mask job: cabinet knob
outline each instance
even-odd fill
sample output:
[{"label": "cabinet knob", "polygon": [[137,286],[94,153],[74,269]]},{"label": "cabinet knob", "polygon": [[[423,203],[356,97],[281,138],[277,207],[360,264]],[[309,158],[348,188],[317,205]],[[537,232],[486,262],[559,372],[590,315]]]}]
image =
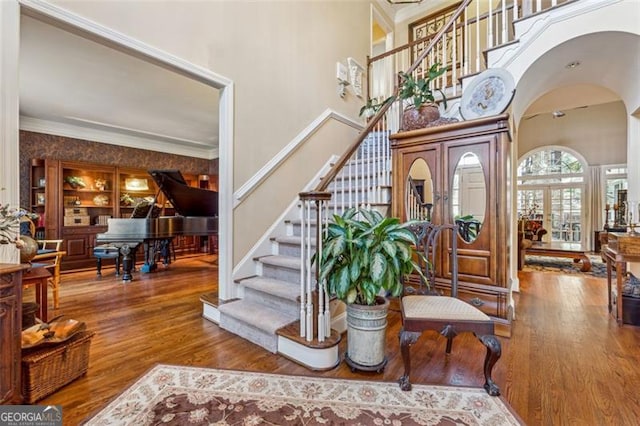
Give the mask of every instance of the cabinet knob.
[{"label": "cabinet knob", "polygon": [[480,307],[484,305],[485,304],[482,300],[477,297],[476,297],[472,299],[471,298],[470,302],[473,306],[478,307]]}]

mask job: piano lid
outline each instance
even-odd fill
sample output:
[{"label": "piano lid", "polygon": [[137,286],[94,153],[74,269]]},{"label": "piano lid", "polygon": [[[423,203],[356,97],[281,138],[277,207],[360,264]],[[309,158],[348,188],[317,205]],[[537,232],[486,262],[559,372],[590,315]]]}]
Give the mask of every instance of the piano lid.
[{"label": "piano lid", "polygon": [[218,216],[218,192],[210,190],[192,187],[187,184],[179,170],[148,170],[149,173],[157,184],[159,188],[173,205],[177,213],[182,216]]}]

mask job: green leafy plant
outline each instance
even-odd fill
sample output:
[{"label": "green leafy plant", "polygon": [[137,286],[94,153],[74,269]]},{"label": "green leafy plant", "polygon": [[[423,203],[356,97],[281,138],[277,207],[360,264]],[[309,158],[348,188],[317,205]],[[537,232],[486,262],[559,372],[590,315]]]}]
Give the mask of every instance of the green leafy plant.
[{"label": "green leafy plant", "polygon": [[368,99],[364,106],[359,110],[359,116],[363,116],[369,118],[375,115],[382,106],[391,101],[394,97],[389,97],[383,101],[375,104],[373,99]]},{"label": "green leafy plant", "polygon": [[454,217],[454,222],[460,226],[464,241],[472,241],[476,239],[479,228],[482,223],[471,214],[467,215],[458,215]]},{"label": "green leafy plant", "polygon": [[399,94],[399,98],[407,101],[408,105],[413,105],[417,110],[424,104],[431,103],[435,103],[434,90],[441,94],[443,103],[445,108],[447,107],[446,94],[439,88],[432,88],[432,83],[439,77],[447,71],[447,68],[441,68],[439,63],[435,63],[429,68],[425,77],[416,79],[413,75],[401,73],[401,84]]},{"label": "green leafy plant", "polygon": [[422,272],[416,260],[423,257],[415,249],[416,237],[408,228],[413,222],[400,223],[399,219],[383,217],[378,211],[352,208],[340,215],[334,215],[334,221],[328,225],[327,233],[323,240],[322,261],[320,268],[320,280],[326,279],[329,292],[348,304],[374,305],[377,295],[383,291],[394,296],[399,296],[403,291],[402,277],[415,271],[422,276]]},{"label": "green leafy plant", "polygon": [[86,185],[87,186],[82,177],[71,176],[67,176],[64,180],[66,182],[74,188],[86,188]]}]

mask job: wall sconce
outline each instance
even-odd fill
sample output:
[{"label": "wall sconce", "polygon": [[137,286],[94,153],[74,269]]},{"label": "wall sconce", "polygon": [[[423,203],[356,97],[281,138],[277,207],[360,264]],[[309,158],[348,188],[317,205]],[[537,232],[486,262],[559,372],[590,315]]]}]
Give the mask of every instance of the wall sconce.
[{"label": "wall sconce", "polygon": [[357,97],[363,98],[363,84],[365,68],[360,64],[353,58],[349,57],[347,60],[350,80],[352,88]]},{"label": "wall sconce", "polygon": [[347,68],[342,62],[336,62],[336,76],[338,80],[338,94],[341,98],[345,96],[346,90],[346,86],[350,85]]}]

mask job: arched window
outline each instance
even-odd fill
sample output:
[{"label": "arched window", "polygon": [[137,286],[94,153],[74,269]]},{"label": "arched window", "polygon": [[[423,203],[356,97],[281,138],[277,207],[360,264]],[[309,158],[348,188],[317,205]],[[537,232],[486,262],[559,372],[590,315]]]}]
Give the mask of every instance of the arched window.
[{"label": "arched window", "polygon": [[554,148],[534,152],[521,161],[518,168],[518,184],[530,184],[538,182],[582,182],[584,177],[584,165],[576,156],[569,152],[561,149]]},{"label": "arched window", "polygon": [[[525,237],[535,239],[542,238],[546,241],[555,241],[585,243],[584,229],[585,175],[586,163],[580,155],[564,147],[547,147],[529,153],[520,161],[517,172],[518,180],[517,206],[519,221],[519,231],[525,232]],[[547,233],[538,231],[543,228]]]}]

